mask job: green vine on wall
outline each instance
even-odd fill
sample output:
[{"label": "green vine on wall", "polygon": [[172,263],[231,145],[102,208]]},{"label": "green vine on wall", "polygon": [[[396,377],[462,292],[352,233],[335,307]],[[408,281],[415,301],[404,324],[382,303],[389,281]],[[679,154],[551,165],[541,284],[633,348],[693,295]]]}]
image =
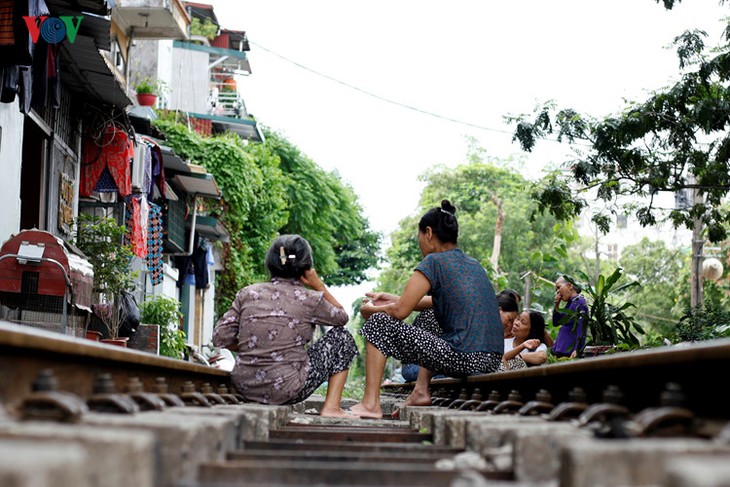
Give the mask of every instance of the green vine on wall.
[{"label": "green vine on wall", "polygon": [[278,233],[297,233],[308,239],[313,247],[315,267],[329,285],[354,284],[364,281],[366,271],[377,264],[380,236],[371,230],[353,191],[334,173],[324,171],[282,136],[264,128],[266,143],[248,144],[232,133],[203,137],[179,123],[169,113],[156,120],[156,126],[166,135],[166,142],[178,155],[204,167],[213,175],[223,195],[222,201],[208,201],[207,208],[209,214],[220,219],[231,236],[230,242],[222,246],[223,269],[217,276],[216,308],[219,315],[227,310],[239,289],[252,283],[268,279],[263,259],[272,240]]}]

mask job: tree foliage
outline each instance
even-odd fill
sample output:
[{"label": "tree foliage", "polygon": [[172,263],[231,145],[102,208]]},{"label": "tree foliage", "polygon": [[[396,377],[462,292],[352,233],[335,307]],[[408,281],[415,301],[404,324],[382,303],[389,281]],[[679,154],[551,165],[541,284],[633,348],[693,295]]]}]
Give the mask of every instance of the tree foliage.
[{"label": "tree foliage", "polygon": [[280,233],[296,233],[306,238],[313,248],[315,265],[322,278],[330,285],[358,284],[367,280],[366,271],[376,265],[381,236],[372,231],[352,188],[344,183],[336,173],[323,170],[280,134],[266,129],[266,144],[280,159],[280,168],[285,177],[284,185],[287,196],[288,221],[280,228]]},{"label": "tree foliage", "polygon": [[[386,259],[389,264],[379,276],[378,288],[399,294],[415,267],[422,258],[416,238],[418,221],[423,213],[446,198],[456,205],[459,224],[459,247],[479,261],[485,267],[497,289],[509,287],[521,290],[524,284],[520,276],[526,271],[532,271],[549,279],[562,269],[569,252],[569,246],[577,236],[571,224],[557,226],[555,219],[549,216],[530,221],[528,217],[535,205],[522,190],[529,182],[508,166],[515,165],[515,161],[502,161],[489,158],[472,146],[469,153],[470,163],[451,168],[435,167],[421,176],[426,185],[422,193],[417,214],[403,219],[391,237],[391,245],[386,251]],[[492,254],[497,210],[491,196],[496,196],[502,201],[505,217],[499,262],[500,274],[495,274],[489,262]],[[537,284],[532,290],[545,306],[551,304],[554,289]]]},{"label": "tree foliage", "polygon": [[[721,204],[730,187],[730,52],[727,45],[708,60],[704,55],[704,32],[692,31],[675,38],[681,68],[694,67],[672,86],[656,92],[643,102],[630,104],[621,114],[598,118],[582,115],[572,109],[558,109],[552,101],[538,108],[534,115],[509,116],[508,120],[516,123],[514,138],[524,150],[531,151],[539,139],[551,136],[574,145],[576,157],[565,164],[566,171],[552,172],[533,188],[532,193],[539,203],[538,214],[549,213],[560,219],[576,217],[589,206],[589,199],[596,198],[607,203],[610,212],[623,205],[622,197],[629,197],[636,217],[643,226],[653,225],[666,218],[676,227],[692,228],[696,219],[702,219],[707,229],[707,237],[714,243],[727,237],[725,225],[730,219],[730,214]],[[658,193],[665,191],[675,193],[682,191],[698,191],[701,196],[686,208],[680,207],[668,211],[657,207],[655,200]],[[609,229],[611,218],[607,212],[598,210],[592,219],[605,233]],[[674,2],[664,0],[665,6],[670,9]]]},{"label": "tree foliage", "polygon": [[631,299],[637,306],[636,314],[639,321],[650,326],[657,331],[665,334],[672,329],[680,317],[680,309],[677,305],[682,294],[689,294],[689,285],[688,272],[682,272],[688,265],[687,252],[680,249],[669,249],[663,241],[653,241],[645,238],[636,244],[627,246],[623,249],[620,260],[620,264],[626,276],[641,283],[641,287],[632,291]]},{"label": "tree foliage", "polygon": [[365,272],[376,264],[379,236],[371,230],[354,193],[336,174],[325,172],[281,135],[265,129],[267,141],[261,144],[246,144],[233,134],[205,137],[172,120],[163,118],[156,123],[166,137],[166,141],[180,156],[204,167],[213,175],[223,195],[222,201],[207,201],[207,213],[220,219],[231,236],[230,243],[222,246],[223,269],[217,276],[216,307],[219,313],[227,309],[240,288],[268,278],[263,260],[272,240],[279,233],[298,233],[309,240],[313,248],[315,266],[329,285],[360,283],[365,279]]}]

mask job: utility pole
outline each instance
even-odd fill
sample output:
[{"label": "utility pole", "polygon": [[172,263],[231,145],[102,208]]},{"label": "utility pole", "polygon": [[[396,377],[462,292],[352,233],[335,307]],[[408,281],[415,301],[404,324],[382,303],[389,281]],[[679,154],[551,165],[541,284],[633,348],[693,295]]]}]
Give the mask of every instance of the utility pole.
[{"label": "utility pole", "polygon": [[[703,227],[703,220],[700,216],[694,218],[694,224],[692,238],[691,281],[691,307],[693,309],[702,304],[703,300],[702,267],[704,244],[704,240],[702,235]],[[703,203],[703,197],[698,188],[692,190],[692,206]]]}]

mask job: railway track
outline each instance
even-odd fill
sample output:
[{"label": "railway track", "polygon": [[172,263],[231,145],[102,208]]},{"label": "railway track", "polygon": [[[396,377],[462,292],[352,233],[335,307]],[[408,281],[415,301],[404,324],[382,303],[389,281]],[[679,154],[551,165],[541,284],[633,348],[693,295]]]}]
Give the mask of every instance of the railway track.
[{"label": "railway track", "polygon": [[[230,375],[220,370],[0,322],[0,486],[129,486],[209,487],[302,485],[421,486],[495,485],[500,486],[730,486],[730,409],[723,395],[724,373],[730,369],[730,341],[717,341],[591,358],[506,373],[433,381],[433,406],[402,408],[401,420],[361,420],[322,418],[314,414],[320,397],[294,406],[267,406],[244,403],[230,389]],[[410,390],[409,384],[383,386],[383,409],[389,414]]]}]

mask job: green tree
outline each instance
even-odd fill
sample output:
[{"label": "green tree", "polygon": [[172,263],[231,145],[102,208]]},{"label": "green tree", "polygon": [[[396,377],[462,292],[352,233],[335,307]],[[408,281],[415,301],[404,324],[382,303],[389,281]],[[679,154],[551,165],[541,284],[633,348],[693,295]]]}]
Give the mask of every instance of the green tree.
[{"label": "green tree", "polygon": [[689,294],[689,279],[681,280],[683,276],[688,277],[688,273],[682,272],[688,264],[686,257],[687,251],[680,249],[669,249],[663,241],[654,241],[644,238],[637,244],[626,246],[623,250],[620,260],[620,264],[627,278],[640,282],[642,286],[633,290],[630,299],[637,307],[634,313],[638,321],[651,327],[662,334],[666,334],[672,331],[681,316],[681,310],[677,305],[681,296]]},{"label": "green tree", "polygon": [[[418,220],[422,214],[445,198],[456,204],[459,223],[459,246],[468,254],[479,260],[488,272],[497,290],[507,287],[522,289],[523,283],[520,276],[528,270],[552,280],[565,264],[570,253],[569,247],[578,236],[571,224],[557,226],[554,218],[548,216],[531,221],[528,217],[534,204],[522,190],[529,182],[509,166],[518,164],[511,160],[503,161],[487,158],[488,162],[481,162],[484,154],[472,147],[468,153],[470,162],[454,168],[436,167],[426,172],[421,179],[427,183],[422,193],[417,216],[411,216],[402,220],[397,231],[392,234],[390,247],[386,251],[388,266],[380,273],[378,288],[398,294],[422,257],[416,239]],[[501,202],[504,220],[498,270],[494,270],[490,262],[494,246],[495,225],[498,215],[495,197]],[[534,298],[545,306],[552,305],[553,289],[540,285],[534,287]]]},{"label": "green tree", "polygon": [[282,136],[264,128],[267,140],[264,144],[246,144],[233,134],[203,137],[169,117],[163,117],[155,123],[165,135],[168,143],[180,156],[204,167],[213,175],[223,195],[222,201],[207,201],[207,212],[221,220],[231,236],[231,242],[222,246],[223,269],[217,277],[216,309],[221,313],[227,309],[240,288],[268,277],[263,260],[272,240],[279,233],[299,233],[311,242],[315,255],[315,264],[328,285],[356,284],[365,280],[365,272],[376,264],[380,236],[371,230],[354,193],[337,175],[322,170]]},{"label": "green tree", "polygon": [[[506,117],[516,123],[514,137],[526,151],[531,151],[539,139],[552,135],[571,144],[579,144],[575,159],[565,163],[566,170],[551,173],[532,189],[533,197],[539,202],[538,213],[549,213],[560,219],[573,218],[590,207],[595,210],[594,198],[607,203],[607,211],[597,210],[592,219],[604,232],[609,229],[611,222],[610,212],[623,205],[622,197],[628,197],[628,206],[643,226],[653,225],[666,218],[676,227],[683,226],[692,229],[697,218],[704,222],[708,239],[714,243],[727,237],[726,223],[730,220],[730,212],[721,204],[730,187],[730,52],[727,45],[720,47],[715,56],[709,59],[704,56],[704,32],[690,31],[675,38],[680,70],[686,70],[680,81],[669,87],[656,92],[643,102],[631,103],[622,113],[601,118],[585,116],[572,109],[558,109],[555,103],[549,101],[539,108],[534,116],[524,115]],[[686,208],[681,207],[668,211],[656,206],[656,194],[662,192],[697,191],[701,198],[694,198]],[[664,0],[665,7],[672,8],[674,1]]]},{"label": "green tree", "polygon": [[359,284],[367,279],[366,272],[377,265],[381,236],[370,229],[368,221],[364,218],[362,209],[352,188],[344,183],[336,173],[324,171],[279,133],[265,129],[266,144],[280,159],[280,168],[285,177],[285,190],[288,196],[287,210],[289,217],[280,229],[280,233],[296,233],[306,238],[313,248],[315,265],[324,280],[330,285]]}]

